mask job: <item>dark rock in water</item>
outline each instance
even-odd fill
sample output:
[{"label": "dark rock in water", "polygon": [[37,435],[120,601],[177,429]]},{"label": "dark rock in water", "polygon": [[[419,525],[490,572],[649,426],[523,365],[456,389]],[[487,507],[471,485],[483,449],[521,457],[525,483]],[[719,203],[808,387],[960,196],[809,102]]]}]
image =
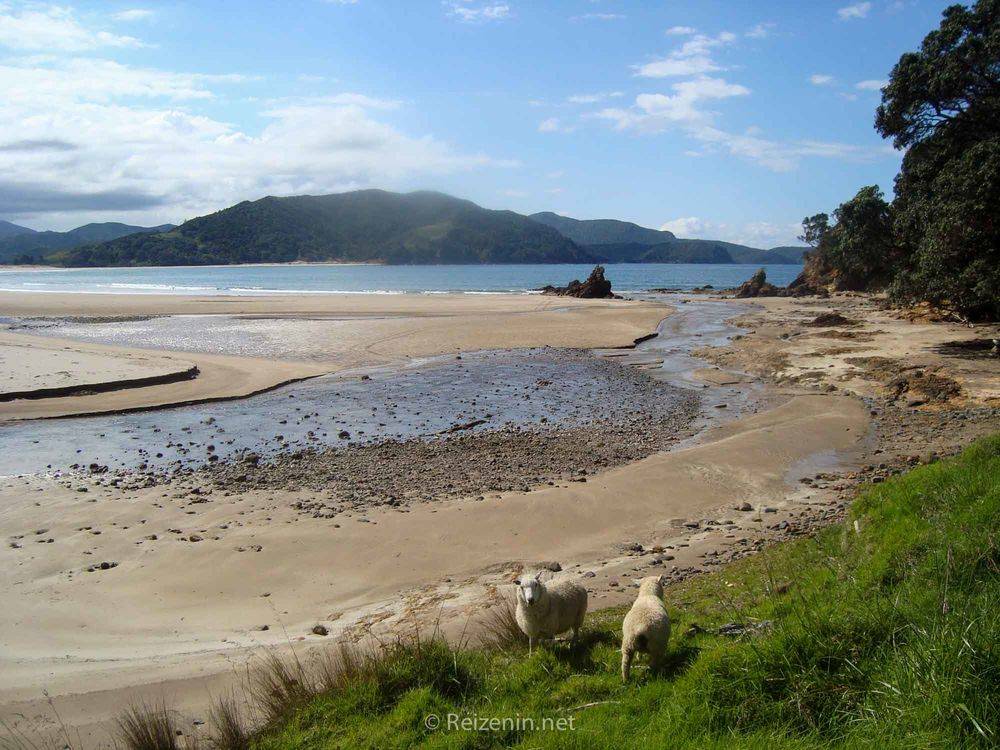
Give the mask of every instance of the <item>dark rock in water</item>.
[{"label": "dark rock in water", "polygon": [[612,292],[611,283],[604,277],[604,267],[599,265],[595,267],[586,281],[573,280],[565,287],[555,287],[550,285],[544,287],[540,290],[543,294],[562,296],[570,296],[580,298],[614,298],[615,296]]},{"label": "dark rock in water", "polygon": [[766,272],[762,267],[747,281],[737,288],[735,295],[736,298],[771,297],[778,296],[782,290],[766,281]]}]

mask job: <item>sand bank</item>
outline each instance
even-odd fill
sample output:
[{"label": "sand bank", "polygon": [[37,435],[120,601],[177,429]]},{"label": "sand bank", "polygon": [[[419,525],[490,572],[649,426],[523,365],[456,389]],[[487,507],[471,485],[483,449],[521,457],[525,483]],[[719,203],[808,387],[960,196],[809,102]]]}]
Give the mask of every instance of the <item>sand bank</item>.
[{"label": "sand bank", "polygon": [[194,364],[180,359],[154,355],[150,353],[132,356],[117,353],[89,351],[77,346],[40,342],[36,340],[14,337],[0,333],[0,401],[19,399],[34,399],[91,392],[114,390],[140,385],[188,379],[198,374]]},{"label": "sand bank", "polygon": [[[0,402],[0,422],[27,419],[152,409],[181,404],[245,397],[290,382],[326,373],[328,368],[312,364],[192,353],[179,356],[153,354],[148,351],[29,336],[0,331],[0,345],[19,351],[31,367],[22,378],[45,367],[51,368],[50,380],[57,377],[55,367],[69,374],[60,377],[73,384],[96,378],[106,385],[121,386],[104,392],[85,392],[74,395],[55,395],[45,398],[28,398]],[[197,371],[194,377],[179,377],[150,385],[131,378],[131,373],[150,371],[154,364],[158,370],[183,374],[195,367]],[[72,370],[74,362],[86,363],[80,371]]]},{"label": "sand bank", "polygon": [[[265,349],[256,357],[235,357],[188,350],[179,357],[199,366],[200,376],[188,382],[119,391],[97,399],[84,396],[33,402],[13,402],[0,407],[0,420],[124,410],[243,396],[288,380],[347,369],[404,363],[412,358],[474,350],[549,346],[582,348],[627,346],[653,330],[670,309],[659,303],[554,298],[526,295],[325,295],[246,297],[183,297],[163,295],[115,295],[0,293],[0,316],[128,318],[151,315],[231,315],[287,319],[309,324],[301,331],[289,330],[277,357]],[[72,343],[73,350],[112,354],[134,361],[149,354],[130,349]],[[17,334],[15,339],[0,339],[26,346],[35,341],[46,350],[54,350],[50,339]],[[308,352],[306,365],[285,361],[297,349]],[[61,371],[72,368],[55,364]]]}]

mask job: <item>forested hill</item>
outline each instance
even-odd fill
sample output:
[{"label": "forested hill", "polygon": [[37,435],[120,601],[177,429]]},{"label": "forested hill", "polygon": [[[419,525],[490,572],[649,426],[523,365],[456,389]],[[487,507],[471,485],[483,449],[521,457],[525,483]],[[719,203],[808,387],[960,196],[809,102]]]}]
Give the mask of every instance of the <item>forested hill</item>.
[{"label": "forested hill", "polygon": [[779,247],[766,250],[718,240],[682,239],[668,231],[651,229],[629,222],[608,219],[580,220],[548,212],[532,214],[530,218],[553,227],[604,262],[717,263],[745,263],[762,264],[801,263],[805,247]]},{"label": "forested hill", "polygon": [[171,230],[174,225],[168,224],[152,227],[135,226],[116,222],[106,222],[89,224],[64,232],[26,230],[0,238],[0,263],[16,260],[40,260],[54,251],[64,250],[87,244],[107,241],[136,233],[154,233]]},{"label": "forested hill", "polygon": [[667,231],[655,230],[632,223],[613,219],[581,220],[559,215],[552,212],[541,212],[530,215],[529,218],[552,227],[578,244],[583,245],[628,244],[653,245],[664,243],[675,239],[675,235]]},{"label": "forested hill", "polygon": [[[434,192],[395,193],[379,190],[363,190],[320,196],[269,197],[247,202],[159,231],[132,233],[105,241],[76,242],[52,245],[44,261],[65,266],[134,266],[329,261],[425,264],[650,262],[669,263],[800,263],[801,249],[795,248],[767,251],[719,241],[678,239],[671,233],[616,220],[582,221],[549,213],[526,216],[510,211],[485,209],[469,201]],[[24,245],[49,241],[59,233],[44,232],[10,239]]]},{"label": "forested hill", "polygon": [[35,232],[35,230],[14,224],[8,221],[0,220],[0,239],[26,234],[31,234]]},{"label": "forested hill", "polygon": [[468,201],[433,192],[393,193],[378,189],[320,196],[270,197],[241,203],[213,214],[193,219],[168,232],[130,236],[57,254],[50,261],[72,266],[186,265],[308,261],[361,261],[403,264],[486,263],[591,263],[595,258],[556,230],[511,211],[488,210]]}]

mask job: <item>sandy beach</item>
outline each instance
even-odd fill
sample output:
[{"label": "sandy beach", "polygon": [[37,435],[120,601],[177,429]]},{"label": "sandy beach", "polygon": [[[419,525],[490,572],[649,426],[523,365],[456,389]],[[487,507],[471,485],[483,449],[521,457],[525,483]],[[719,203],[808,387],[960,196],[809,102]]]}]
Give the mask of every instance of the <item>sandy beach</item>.
[{"label": "sandy beach", "polygon": [[[629,600],[634,579],[655,571],[677,581],[842,516],[853,487],[948,452],[997,427],[997,362],[986,357],[962,356],[962,342],[997,334],[953,324],[911,322],[879,309],[866,297],[729,303],[744,332],[729,344],[702,348],[700,365],[683,377],[703,405],[701,421],[690,421],[692,436],[625,464],[587,465],[582,450],[563,459],[561,471],[514,489],[490,490],[447,491],[389,504],[371,501],[387,493],[392,478],[373,473],[358,504],[334,502],[334,491],[256,482],[250,470],[238,481],[216,481],[228,474],[185,470],[173,476],[114,482],[102,471],[0,479],[0,526],[6,543],[0,553],[0,591],[5,604],[0,623],[0,717],[24,729],[51,730],[56,726],[45,690],[63,718],[90,746],[107,740],[107,722],[130,696],[169,701],[189,721],[204,720],[209,697],[233,686],[262,648],[298,647],[303,655],[332,641],[439,621],[449,633],[464,630],[520,570],[546,565],[587,583],[595,609]],[[64,295],[0,295],[0,314],[15,317],[216,314],[346,321],[332,334],[329,361],[283,361],[187,352],[155,353],[156,358],[195,363],[204,374],[192,381],[99,395],[119,408],[168,403],[187,384],[198,384],[200,398],[233,396],[287,377],[396,362],[433,354],[538,346],[605,349],[624,346],[655,329],[671,309],[658,302],[581,302],[530,296],[250,299]],[[88,358],[89,371],[114,370],[119,357],[151,357],[150,351],[65,341],[7,331],[1,343],[43,349]],[[663,356],[643,349],[598,352],[617,367],[654,373]],[[54,399],[50,410],[0,412],[7,419],[91,410],[83,395]],[[287,459],[319,468],[327,451],[363,451],[349,446]],[[468,456],[485,451],[487,433],[462,436]],[[833,311],[848,321],[817,327],[815,317]],[[417,485],[438,465],[430,458],[411,478]],[[326,638],[310,634],[317,623],[331,632]],[[682,335],[666,321],[661,337]],[[331,512],[303,513],[318,504]],[[708,304],[693,297],[685,307]]]},{"label": "sandy beach", "polygon": [[[292,340],[281,353],[299,360],[308,349],[310,362],[287,361],[266,351],[257,357],[230,357],[187,351],[176,361],[197,364],[200,374],[192,380],[141,388],[124,388],[95,397],[0,403],[0,421],[5,420],[127,410],[244,396],[301,378],[348,369],[403,363],[413,358],[475,350],[547,346],[583,348],[629,346],[637,338],[651,332],[668,311],[660,304],[613,301],[595,301],[523,295],[297,295],[275,295],[263,297],[187,297],[172,295],[116,295],[6,293],[0,293],[0,316],[37,319],[64,318],[109,321],[168,315],[231,316],[328,323],[319,331],[281,333]],[[105,379],[125,379],[127,368],[150,358],[149,352],[71,342],[58,342],[93,359],[103,353],[112,355],[100,365]],[[0,329],[0,345],[24,347],[32,342],[26,335]],[[53,343],[38,342],[40,347],[51,348]]]}]

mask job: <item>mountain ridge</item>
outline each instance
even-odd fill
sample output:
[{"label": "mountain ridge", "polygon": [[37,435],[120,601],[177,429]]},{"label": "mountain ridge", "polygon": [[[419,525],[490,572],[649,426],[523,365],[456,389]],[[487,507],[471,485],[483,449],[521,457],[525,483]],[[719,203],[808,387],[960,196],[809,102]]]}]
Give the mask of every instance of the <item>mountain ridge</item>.
[{"label": "mountain ridge", "polygon": [[144,227],[115,222],[103,222],[86,224],[64,232],[29,230],[25,233],[15,234],[0,238],[0,263],[9,262],[26,255],[25,259],[42,259],[52,251],[66,250],[92,243],[108,241],[132,234],[158,232],[173,228],[173,224],[165,224],[152,227]]},{"label": "mountain ridge", "polygon": [[71,267],[180,265],[340,261],[397,264],[628,263],[799,263],[804,248],[759,249],[722,241],[678,238],[672,233],[613,219],[579,220],[546,211],[528,216],[511,211],[486,209],[470,201],[433,191],[395,192],[371,189],[323,195],[267,196],[189,220],[180,225],[146,228],[112,223],[87,225],[66,233],[40,232],[0,241],[0,262],[9,261],[18,253],[43,252],[44,262]]},{"label": "mountain ridge", "polygon": [[549,212],[539,212],[528,217],[553,227],[594,254],[603,262],[731,263],[766,264],[800,263],[806,247],[782,246],[769,249],[761,249],[719,240],[683,239],[666,230],[654,230],[629,222],[605,219],[581,220]]}]

